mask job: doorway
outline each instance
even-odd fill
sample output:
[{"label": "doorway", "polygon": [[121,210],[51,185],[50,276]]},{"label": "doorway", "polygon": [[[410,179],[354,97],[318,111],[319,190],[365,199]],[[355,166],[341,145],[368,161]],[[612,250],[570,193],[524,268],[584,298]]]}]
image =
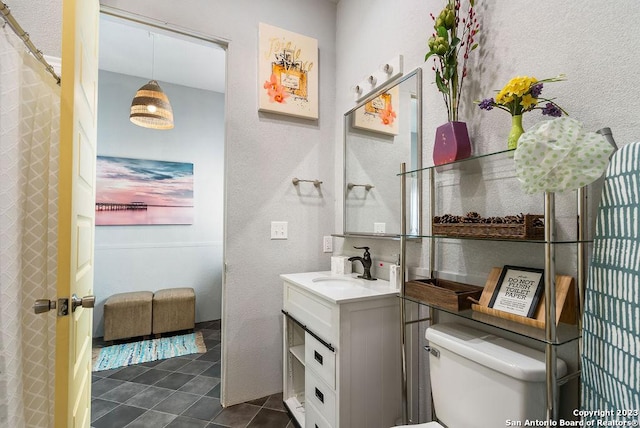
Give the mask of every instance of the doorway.
[{"label": "doorway", "polygon": [[[223,272],[224,155],[226,48],[215,41],[149,20],[117,14],[107,9],[100,12],[98,110],[98,134],[97,157],[102,157],[192,164],[192,215],[189,220],[173,224],[171,219],[150,224],[97,225],[95,232],[95,266],[94,289],[96,300],[93,335],[98,338],[103,335],[103,306],[106,299],[113,294],[132,291],[155,291],[166,288],[192,287],[196,295],[196,323],[221,320]],[[170,130],[158,130],[139,127],[129,121],[129,108],[136,91],[150,80],[157,80],[172,104],[175,126]],[[100,175],[96,180],[100,197]]]}]

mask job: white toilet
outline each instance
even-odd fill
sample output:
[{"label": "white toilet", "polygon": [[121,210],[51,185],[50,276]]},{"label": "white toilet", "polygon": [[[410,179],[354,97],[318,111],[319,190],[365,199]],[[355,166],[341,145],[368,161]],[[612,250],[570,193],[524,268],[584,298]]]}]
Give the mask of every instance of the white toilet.
[{"label": "white toilet", "polygon": [[[485,332],[454,323],[442,323],[426,329],[426,338],[429,342],[430,350],[429,362],[432,393],[435,412],[438,420],[448,428],[481,428],[505,426],[507,421],[544,420],[546,411],[545,400],[545,354],[541,352]],[[435,421],[423,424],[401,426],[413,428],[434,428],[443,426]],[[557,375],[562,378],[567,372],[565,361],[557,360]]]}]

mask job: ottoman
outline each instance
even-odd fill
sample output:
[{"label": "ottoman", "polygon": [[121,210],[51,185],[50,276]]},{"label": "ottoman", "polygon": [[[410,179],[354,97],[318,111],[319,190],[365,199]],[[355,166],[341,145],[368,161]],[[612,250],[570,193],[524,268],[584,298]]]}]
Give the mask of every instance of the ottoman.
[{"label": "ottoman", "polygon": [[150,335],[152,327],[152,305],[153,293],[148,291],[139,291],[116,294],[109,297],[104,305],[104,341],[109,341],[140,336]]},{"label": "ottoman", "polygon": [[193,329],[195,326],[195,293],[193,288],[171,288],[157,291],[153,296],[153,320],[152,333],[158,335],[162,333]]}]

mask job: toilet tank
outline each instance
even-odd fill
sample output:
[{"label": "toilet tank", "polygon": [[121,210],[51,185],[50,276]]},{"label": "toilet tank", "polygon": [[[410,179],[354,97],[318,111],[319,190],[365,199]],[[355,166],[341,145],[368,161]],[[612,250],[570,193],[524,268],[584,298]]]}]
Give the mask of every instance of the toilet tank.
[{"label": "toilet tank", "polygon": [[[546,382],[545,353],[508,340],[470,327],[452,323],[442,323],[426,329],[426,337],[431,348],[429,359],[431,386],[435,411],[437,419],[451,428],[482,428],[506,426],[506,421],[544,420],[546,411]],[[567,369],[565,362],[558,358],[557,367],[557,377],[565,376]]]}]

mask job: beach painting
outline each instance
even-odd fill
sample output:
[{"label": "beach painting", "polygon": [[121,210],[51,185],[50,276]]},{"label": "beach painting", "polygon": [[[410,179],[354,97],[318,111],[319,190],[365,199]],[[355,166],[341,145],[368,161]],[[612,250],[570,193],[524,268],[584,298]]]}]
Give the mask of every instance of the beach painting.
[{"label": "beach painting", "polygon": [[193,201],[193,164],[189,163],[103,156],[98,156],[96,172],[96,226],[109,225],[185,225],[193,223],[194,210]]}]

